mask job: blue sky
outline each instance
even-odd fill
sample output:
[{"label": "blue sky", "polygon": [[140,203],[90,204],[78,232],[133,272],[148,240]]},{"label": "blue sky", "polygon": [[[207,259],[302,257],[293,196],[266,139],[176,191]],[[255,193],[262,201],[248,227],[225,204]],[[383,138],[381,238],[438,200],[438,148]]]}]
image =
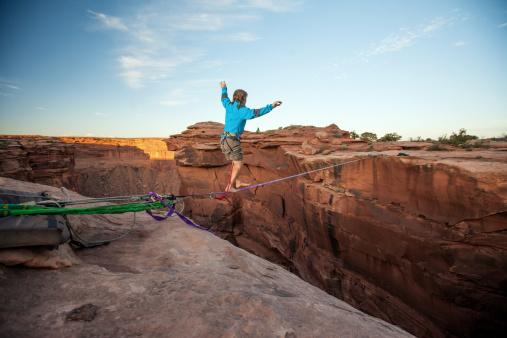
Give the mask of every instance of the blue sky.
[{"label": "blue sky", "polygon": [[184,130],[188,125],[201,121],[223,121],[218,81],[227,81],[230,92],[239,87],[249,92],[248,106],[259,107],[280,98],[284,104],[267,115],[247,123],[247,130],[272,129],[293,124],[324,126],[334,122],[344,130],[371,131],[380,135],[396,131],[404,137],[437,137],[463,128],[481,137],[499,136],[507,130],[507,1],[382,1],[256,0],[116,1],[0,1],[0,134],[23,134],[131,137],[164,137]]}]

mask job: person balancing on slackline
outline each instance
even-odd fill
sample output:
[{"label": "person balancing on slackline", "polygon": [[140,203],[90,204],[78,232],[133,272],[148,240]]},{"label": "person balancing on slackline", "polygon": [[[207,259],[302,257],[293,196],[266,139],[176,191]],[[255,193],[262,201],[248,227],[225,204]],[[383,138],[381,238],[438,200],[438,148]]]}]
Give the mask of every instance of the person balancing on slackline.
[{"label": "person balancing on slackline", "polygon": [[251,109],[245,106],[247,99],[247,92],[241,89],[234,90],[232,102],[228,97],[226,81],[221,81],[220,85],[222,89],[221,100],[225,110],[225,122],[224,131],[221,135],[220,143],[221,149],[227,160],[232,161],[232,170],[230,180],[225,190],[228,192],[233,192],[237,190],[236,181],[243,164],[243,153],[240,141],[241,135],[244,131],[246,120],[257,118],[268,113],[273,109],[281,105],[282,101],[275,101],[271,104],[259,109]]}]

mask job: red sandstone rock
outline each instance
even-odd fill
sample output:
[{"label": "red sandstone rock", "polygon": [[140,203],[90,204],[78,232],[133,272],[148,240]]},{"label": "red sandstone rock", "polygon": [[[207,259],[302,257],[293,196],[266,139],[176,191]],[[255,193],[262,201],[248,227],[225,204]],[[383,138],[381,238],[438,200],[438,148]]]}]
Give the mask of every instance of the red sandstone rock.
[{"label": "red sandstone rock", "polygon": [[[363,151],[382,150],[382,156],[259,189],[235,194],[230,202],[211,200],[188,200],[186,211],[192,217],[243,248],[285,266],[313,284],[369,313],[397,324],[421,337],[497,335],[507,330],[503,318],[507,313],[507,298],[503,289],[507,282],[507,153],[498,151],[461,151],[451,147],[451,151],[439,152],[422,150],[431,144],[399,142],[367,144],[346,139],[330,143],[336,147],[331,156],[309,150],[324,145],[315,135],[316,127],[299,127],[293,129],[246,135],[242,141],[245,154],[245,166],[239,180],[250,182],[261,182],[343,161],[368,156]],[[201,129],[210,130],[208,124],[198,124],[189,131],[168,139],[169,146],[178,151],[178,170],[182,183],[182,194],[222,190],[228,179],[228,167],[217,165],[224,159],[219,149],[195,149],[191,144],[202,143]],[[215,135],[208,142],[216,142],[220,127],[214,124]],[[206,156],[206,163],[216,164],[200,166],[198,156]],[[409,157],[396,157],[402,149]]]},{"label": "red sandstone rock", "polygon": [[[418,150],[427,145],[400,142],[370,144],[346,138],[348,134],[333,126],[324,128],[294,126],[261,134],[246,133],[242,140],[246,165],[240,178],[244,182],[259,182],[363,156],[377,148],[382,150],[383,157],[263,188],[235,195],[230,202],[207,199],[188,200],[186,209],[199,223],[209,225],[224,238],[288,268],[308,281],[370,313],[403,326],[419,336],[493,336],[505,331],[506,296],[503,290],[506,283],[506,155],[494,142],[489,145],[492,150],[464,151],[451,147],[441,152]],[[37,181],[50,180],[56,185],[65,184],[94,196],[141,193],[151,190],[168,192],[163,185],[177,180],[169,161],[149,159],[150,153],[131,145],[93,141],[69,144],[50,138],[5,137],[0,144],[2,175]],[[229,176],[229,167],[217,145],[223,125],[216,123],[198,123],[183,133],[167,139],[168,149],[177,150],[178,173],[183,180],[182,193],[222,191]],[[302,144],[307,141],[322,151],[318,155],[302,155]],[[322,142],[314,135],[321,130],[329,135],[330,142]],[[400,147],[409,157],[396,157]]]},{"label": "red sandstone rock", "polygon": [[106,138],[62,137],[25,136],[13,136],[5,135],[0,137],[0,176],[9,177],[34,182],[66,187],[88,196],[109,196],[135,194],[143,194],[149,191],[156,191],[162,193],[177,193],[179,188],[179,182],[175,173],[175,168],[173,160],[174,153],[168,150],[165,142],[161,139],[128,139]]},{"label": "red sandstone rock", "polygon": [[[80,264],[56,271],[52,270],[17,269],[0,266],[0,322],[2,326],[2,336],[13,337],[207,337],[412,337],[408,333],[392,325],[364,313],[312,286],[280,267],[238,248],[208,232],[189,227],[175,217],[159,223],[141,212],[137,217],[138,227],[127,236],[106,246],[76,251]],[[90,216],[90,222],[81,226],[82,235],[93,233],[103,236],[111,236],[110,232],[105,233],[103,225],[115,224],[115,232],[124,231],[131,226],[131,215],[109,215],[105,216]],[[2,188],[26,191],[45,191],[61,197],[60,189],[0,178]],[[73,198],[80,198],[77,194],[70,192]]]}]

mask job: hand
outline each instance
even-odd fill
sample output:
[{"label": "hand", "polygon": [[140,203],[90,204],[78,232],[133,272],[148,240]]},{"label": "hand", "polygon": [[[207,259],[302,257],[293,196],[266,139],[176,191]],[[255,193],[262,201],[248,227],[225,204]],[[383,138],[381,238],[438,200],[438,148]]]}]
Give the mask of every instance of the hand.
[{"label": "hand", "polygon": [[226,82],[225,81],[221,81],[220,84],[221,88],[227,87],[226,86]]},{"label": "hand", "polygon": [[273,107],[274,108],[275,108],[281,105],[282,103],[282,101],[275,101],[272,103]]}]

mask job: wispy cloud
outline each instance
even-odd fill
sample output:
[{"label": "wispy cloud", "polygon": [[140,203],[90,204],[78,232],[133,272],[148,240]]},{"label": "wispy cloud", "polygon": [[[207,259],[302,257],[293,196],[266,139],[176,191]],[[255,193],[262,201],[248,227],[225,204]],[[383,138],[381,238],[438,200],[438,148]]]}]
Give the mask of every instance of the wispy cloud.
[{"label": "wispy cloud", "polygon": [[126,84],[132,88],[141,88],[148,82],[155,82],[168,77],[175,68],[182,65],[194,62],[201,57],[201,53],[197,51],[192,51],[191,50],[181,53],[173,53],[169,56],[159,55],[151,56],[149,52],[140,52],[138,56],[130,55],[122,55],[118,58],[118,62],[122,70],[120,76],[125,80]]},{"label": "wispy cloud", "polygon": [[184,91],[181,89],[177,89],[175,90],[171,90],[168,95],[167,98],[159,102],[161,106],[172,107],[180,106],[188,104],[193,101],[190,97],[189,93]]},{"label": "wispy cloud", "polygon": [[35,107],[36,110],[45,111],[49,110],[48,109],[47,107],[39,106]]},{"label": "wispy cloud", "polygon": [[228,34],[218,37],[217,39],[222,41],[229,42],[237,42],[244,43],[257,41],[261,38],[254,33],[250,32],[238,32],[236,33]]},{"label": "wispy cloud", "polygon": [[467,43],[469,42],[463,41],[455,41],[452,45],[455,47],[463,47],[469,44]]},{"label": "wispy cloud", "polygon": [[100,112],[94,112],[94,115],[100,117],[107,117],[108,115],[108,114]]},{"label": "wispy cloud", "polygon": [[181,17],[180,18],[169,23],[169,26],[174,29],[180,30],[199,31],[218,31],[224,28],[224,20],[223,16],[219,15],[212,14],[206,13],[202,13],[198,14],[192,14]]},{"label": "wispy cloud", "polygon": [[439,31],[453,24],[458,21],[464,21],[469,17],[464,14],[460,13],[456,13],[452,15],[444,17],[445,16],[436,17],[430,20],[425,24],[409,28],[400,28],[398,32],[392,33],[376,43],[371,44],[369,48],[358,53],[357,55],[356,62],[368,62],[373,57],[388,53],[397,52],[414,45],[420,40],[429,37]]},{"label": "wispy cloud", "polygon": [[300,9],[304,2],[303,0],[194,0],[195,3],[202,6],[206,8],[213,8],[213,7],[233,9],[242,9],[246,8],[263,10],[273,12],[288,12],[298,10]]},{"label": "wispy cloud", "polygon": [[496,27],[501,28],[507,27],[507,22],[503,22],[505,23],[500,24]]},{"label": "wispy cloud", "polygon": [[288,12],[298,10],[302,5],[304,1],[290,0],[248,0],[246,2],[249,7],[257,8],[266,10],[274,12]]},{"label": "wispy cloud", "polygon": [[[262,14],[266,12],[285,12],[294,10],[301,5],[303,1],[287,0],[272,1],[266,0],[195,0],[186,2],[177,6],[170,2],[156,0],[139,7],[124,17],[117,17],[89,9],[90,17],[100,23],[101,27],[122,32],[124,45],[117,49],[116,56],[119,76],[129,88],[141,88],[153,83],[168,79],[177,71],[184,69],[188,72],[208,68],[212,65],[222,64],[221,60],[207,59],[209,43],[251,43],[261,38],[255,31],[253,23],[262,19]],[[249,27],[247,31],[242,29],[245,25]],[[250,8],[245,15],[245,7]],[[230,34],[228,30],[235,31]]]},{"label": "wispy cloud", "polygon": [[114,29],[122,31],[127,31],[128,29],[126,25],[124,24],[122,19],[118,17],[107,15],[103,13],[97,12],[88,9],[88,13],[90,13],[92,17],[101,23],[105,28]]},{"label": "wispy cloud", "polygon": [[0,95],[3,96],[11,96],[17,92],[21,90],[21,88],[16,84],[10,81],[6,80],[0,79]]}]

